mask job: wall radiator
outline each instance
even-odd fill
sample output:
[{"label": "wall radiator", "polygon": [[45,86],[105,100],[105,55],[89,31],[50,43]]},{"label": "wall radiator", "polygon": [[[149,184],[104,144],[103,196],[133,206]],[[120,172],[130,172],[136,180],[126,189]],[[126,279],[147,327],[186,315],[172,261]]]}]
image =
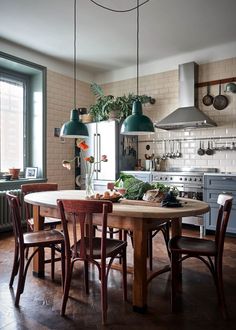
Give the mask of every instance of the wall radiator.
[{"label": "wall radiator", "polygon": [[[6,196],[6,192],[8,191],[0,191],[0,232],[7,231],[11,229],[12,229],[12,222],[10,218],[10,215],[9,208]],[[10,190],[12,193],[22,198],[21,190],[20,189],[16,189],[14,190]]]}]

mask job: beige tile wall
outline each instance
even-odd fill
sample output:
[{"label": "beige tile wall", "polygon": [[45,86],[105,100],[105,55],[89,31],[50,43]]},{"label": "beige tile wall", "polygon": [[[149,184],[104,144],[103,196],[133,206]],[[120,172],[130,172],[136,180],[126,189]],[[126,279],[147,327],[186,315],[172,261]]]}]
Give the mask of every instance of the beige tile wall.
[{"label": "beige tile wall", "polygon": [[[160,157],[163,153],[162,146],[162,139],[181,139],[181,151],[183,155],[181,158],[172,159],[162,162],[162,168],[165,169],[171,167],[214,167],[218,168],[222,171],[232,171],[236,172],[236,151],[217,151],[213,156],[201,156],[197,155],[197,150],[199,146],[199,138],[208,138],[214,140],[220,145],[224,143],[230,144],[233,141],[230,136],[236,136],[236,94],[228,94],[229,104],[227,108],[221,111],[217,111],[211,106],[207,107],[203,105],[202,99],[206,92],[206,87],[199,89],[199,108],[217,123],[218,126],[214,128],[196,129],[188,131],[175,131],[169,132],[161,130],[157,130],[154,136],[143,137],[144,142],[139,142],[139,158],[141,158],[144,165],[144,154],[148,152],[144,149],[149,143],[155,155]],[[140,94],[147,94],[157,99],[155,105],[151,105],[144,107],[144,113],[150,117],[153,121],[159,121],[178,107],[178,71],[177,70],[141,77],[140,80]],[[222,79],[236,76],[236,58],[234,58],[207,64],[200,65],[199,70],[199,82]],[[130,80],[116,82],[103,85],[105,93],[112,94],[116,96],[126,94],[129,92],[135,92],[136,88],[136,79],[128,79]],[[217,84],[211,88],[211,95],[216,96],[219,92]],[[227,140],[219,139],[213,137],[227,137]],[[198,139],[191,141],[184,141],[189,138]],[[205,141],[204,147],[207,148],[207,139]],[[153,139],[159,141],[153,143]]]},{"label": "beige tile wall", "polygon": [[[181,131],[169,132],[157,130],[154,136],[141,137],[144,142],[139,142],[139,156],[144,164],[145,147],[148,143],[156,156],[160,157],[163,153],[162,144],[162,139],[181,139],[181,151],[183,155],[181,158],[162,161],[162,170],[171,167],[190,167],[216,167],[223,171],[232,171],[236,172],[236,151],[218,151],[212,156],[198,156],[196,152],[199,146],[199,140],[187,141],[183,139],[192,138],[201,138],[228,137],[228,139],[220,141],[219,139],[215,142],[222,143],[227,141],[229,146],[232,141],[229,136],[236,136],[236,94],[228,94],[229,101],[229,105],[225,110],[219,111],[215,110],[212,106],[208,107],[204,106],[201,101],[206,92],[206,88],[199,88],[199,108],[215,121],[217,122],[218,127],[206,129],[197,129],[189,131]],[[52,71],[48,71],[47,90],[47,176],[49,181],[54,182],[58,182],[60,189],[74,189],[74,166],[70,172],[61,166],[62,160],[67,159],[72,159],[74,154],[73,140],[67,139],[62,143],[59,138],[54,137],[54,127],[61,127],[62,123],[69,120],[70,111],[73,107],[73,79]],[[170,113],[178,107],[178,70],[145,76],[140,78],[140,94],[147,94],[157,99],[155,105],[149,105],[144,107],[144,113],[148,115],[154,121],[158,121]],[[202,65],[199,68],[199,82],[207,81],[236,76],[236,58],[226,60]],[[103,87],[106,94],[121,95],[131,92],[136,92],[136,79],[131,79],[127,80],[106,84]],[[78,106],[83,107],[89,107],[93,102],[93,95],[90,93],[89,84],[84,82],[79,81],[77,85],[77,94]],[[212,86],[211,93],[215,97],[218,93],[218,86]],[[153,143],[153,139],[159,141]],[[207,140],[204,147],[207,148]]]},{"label": "beige tile wall", "polygon": [[[74,189],[74,162],[70,172],[66,168],[62,167],[62,160],[67,159],[72,159],[74,156],[74,139],[65,139],[64,143],[61,142],[60,138],[54,136],[54,128],[59,127],[65,122],[69,120],[70,114],[70,110],[74,108],[73,101],[73,79],[70,78],[52,71],[48,71],[47,78],[47,176],[49,182],[57,182],[60,189]],[[93,103],[93,97],[91,94],[88,83],[78,81],[77,86],[77,105],[80,107],[87,107]]]}]

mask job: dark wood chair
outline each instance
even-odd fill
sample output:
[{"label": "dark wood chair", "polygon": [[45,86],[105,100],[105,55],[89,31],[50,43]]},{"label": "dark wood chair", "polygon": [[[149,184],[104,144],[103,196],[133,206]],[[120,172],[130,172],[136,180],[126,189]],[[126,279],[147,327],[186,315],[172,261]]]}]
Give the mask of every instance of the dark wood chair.
[{"label": "dark wood chair", "polygon": [[[21,189],[23,196],[24,196],[30,193],[48,191],[54,191],[58,190],[58,184],[56,183],[33,183],[29,184],[25,184],[21,185]],[[25,212],[27,225],[27,230],[30,231],[34,231],[34,220],[31,215],[31,207],[28,203],[24,203]],[[57,225],[61,224],[61,220],[55,218],[45,217],[44,221],[44,225],[45,229],[48,228],[52,229],[56,227]]]},{"label": "dark wood chair", "polygon": [[[7,192],[6,194],[10,211],[13,227],[15,239],[15,246],[14,259],[13,266],[9,286],[12,287],[15,278],[18,273],[18,282],[16,294],[15,299],[15,305],[18,306],[19,304],[20,296],[23,292],[28,268],[31,261],[35,254],[38,252],[39,248],[46,248],[44,247],[54,248],[56,244],[61,246],[62,279],[62,283],[64,283],[65,263],[64,242],[64,238],[63,234],[55,229],[49,230],[45,230],[29,233],[23,233],[21,221],[21,204],[18,196],[16,196],[10,192]],[[25,265],[25,250],[31,247],[35,248],[33,252],[30,256]]]},{"label": "dark wood chair", "polygon": [[[113,260],[117,257],[122,257],[123,285],[123,296],[124,300],[127,300],[127,281],[126,258],[126,250],[127,242],[115,239],[107,238],[107,214],[112,212],[112,203],[108,201],[70,200],[58,200],[58,206],[61,217],[65,240],[66,269],[64,290],[61,309],[61,316],[65,315],[66,306],[69,295],[70,286],[74,263],[81,260],[84,264],[84,276],[86,293],[89,294],[88,273],[88,264],[91,263],[97,266],[99,273],[99,279],[101,282],[101,295],[102,321],[104,325],[107,318],[107,284],[108,276]],[[102,227],[101,237],[94,237],[94,231],[93,216],[96,212],[96,216],[101,217]],[[73,236],[69,235],[68,227],[71,226]]]},{"label": "dark wood chair", "polygon": [[225,234],[232,206],[232,196],[224,194],[219,194],[217,202],[220,205],[218,213],[215,236],[215,240],[203,239],[192,237],[180,236],[176,236],[171,239],[169,243],[169,247],[171,254],[171,268],[172,286],[171,297],[172,311],[175,311],[177,307],[177,294],[179,282],[181,279],[179,272],[179,266],[181,262],[191,257],[199,258],[209,269],[213,277],[216,286],[219,304],[224,318],[227,318],[227,312],[225,299],[223,286],[222,263]]},{"label": "dark wood chair", "polygon": [[[58,190],[58,184],[56,183],[31,183],[29,184],[25,184],[21,185],[21,189],[23,197],[28,194],[30,193],[39,192],[50,191],[54,191]],[[25,217],[26,219],[27,227],[27,231],[30,232],[34,231],[34,220],[32,216],[31,217],[32,211],[31,213],[32,206],[27,203],[24,202]],[[45,260],[45,263],[51,263],[51,275],[52,281],[54,278],[55,262],[60,261],[60,257],[56,257],[56,252],[57,250],[60,254],[60,248],[56,246],[54,247],[56,248],[51,248],[51,258]],[[57,225],[61,225],[61,220],[57,218],[45,217],[44,220],[44,229],[46,230],[51,229],[55,229]],[[27,259],[28,257],[29,250],[27,249],[25,255]]]}]

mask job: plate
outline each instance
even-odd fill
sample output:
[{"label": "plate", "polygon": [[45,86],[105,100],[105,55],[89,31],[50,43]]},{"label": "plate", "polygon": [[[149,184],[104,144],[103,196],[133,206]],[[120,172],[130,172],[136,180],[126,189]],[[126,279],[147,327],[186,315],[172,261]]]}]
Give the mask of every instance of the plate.
[{"label": "plate", "polygon": [[92,200],[109,201],[114,202],[118,202],[122,197],[122,195],[121,194],[117,196],[113,197],[112,196],[108,197],[105,197],[101,194],[97,197],[97,195],[96,195],[97,198],[96,199],[94,195],[93,197],[89,198]]},{"label": "plate", "polygon": [[120,196],[114,197],[105,198],[101,197],[100,200],[106,200],[114,202],[118,202],[122,197],[122,195],[118,195]]}]

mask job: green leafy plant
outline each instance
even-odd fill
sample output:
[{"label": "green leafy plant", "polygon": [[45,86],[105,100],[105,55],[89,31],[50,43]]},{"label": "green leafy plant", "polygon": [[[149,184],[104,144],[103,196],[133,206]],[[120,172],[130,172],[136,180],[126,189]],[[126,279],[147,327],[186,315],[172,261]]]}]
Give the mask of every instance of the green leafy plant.
[{"label": "green leafy plant", "polygon": [[89,113],[93,116],[95,121],[105,120],[109,118],[109,114],[113,111],[118,111],[118,119],[124,119],[132,113],[132,105],[135,100],[139,100],[143,104],[149,103],[154,104],[156,100],[146,95],[141,95],[137,96],[132,93],[126,95],[115,97],[112,95],[105,95],[103,90],[101,86],[93,82],[90,87],[91,91],[95,95],[96,99],[96,103],[90,106]]}]

